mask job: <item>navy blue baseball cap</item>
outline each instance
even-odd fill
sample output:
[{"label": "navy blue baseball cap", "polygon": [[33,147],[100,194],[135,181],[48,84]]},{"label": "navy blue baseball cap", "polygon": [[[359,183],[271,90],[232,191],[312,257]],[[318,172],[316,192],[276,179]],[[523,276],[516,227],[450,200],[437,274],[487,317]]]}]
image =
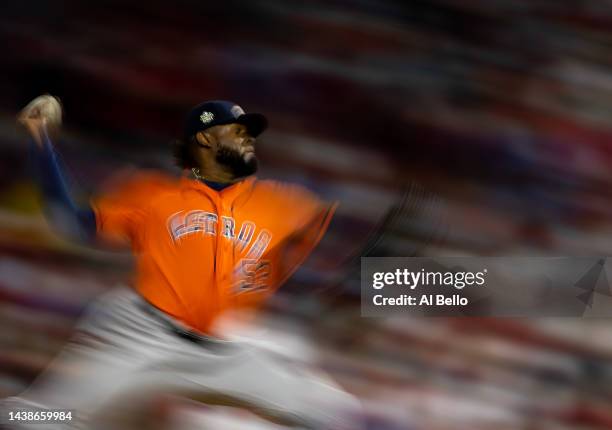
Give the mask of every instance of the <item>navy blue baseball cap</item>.
[{"label": "navy blue baseball cap", "polygon": [[188,138],[196,134],[196,133],[217,125],[236,123],[245,125],[249,134],[255,137],[262,133],[267,128],[268,122],[264,115],[257,113],[245,113],[241,107],[233,102],[221,100],[205,101],[197,105],[188,114],[184,129],[184,137]]}]

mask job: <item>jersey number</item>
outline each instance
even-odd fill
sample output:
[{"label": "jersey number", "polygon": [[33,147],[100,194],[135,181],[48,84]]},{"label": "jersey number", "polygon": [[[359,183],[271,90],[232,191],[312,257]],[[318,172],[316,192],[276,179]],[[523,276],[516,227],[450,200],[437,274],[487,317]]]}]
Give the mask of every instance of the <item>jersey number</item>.
[{"label": "jersey number", "polygon": [[237,267],[237,292],[256,291],[267,288],[270,274],[270,262],[266,260],[245,259],[240,261]]}]

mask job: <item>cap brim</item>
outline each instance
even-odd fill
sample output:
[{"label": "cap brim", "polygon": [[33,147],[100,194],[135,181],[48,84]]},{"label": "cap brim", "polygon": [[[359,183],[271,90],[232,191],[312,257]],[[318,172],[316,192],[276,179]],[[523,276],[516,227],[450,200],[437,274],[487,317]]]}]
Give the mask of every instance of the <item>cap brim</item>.
[{"label": "cap brim", "polygon": [[242,115],[237,118],[235,122],[246,126],[248,131],[251,136],[256,137],[260,134],[267,128],[268,124],[267,118],[263,114],[255,113],[248,113]]}]

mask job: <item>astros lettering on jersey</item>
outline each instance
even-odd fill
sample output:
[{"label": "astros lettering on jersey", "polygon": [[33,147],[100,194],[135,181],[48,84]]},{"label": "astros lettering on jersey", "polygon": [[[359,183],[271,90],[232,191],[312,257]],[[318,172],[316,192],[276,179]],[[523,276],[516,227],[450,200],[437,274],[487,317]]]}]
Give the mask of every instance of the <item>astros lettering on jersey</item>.
[{"label": "astros lettering on jersey", "polygon": [[216,318],[227,309],[245,306],[257,306],[283,283],[312,251],[326,230],[337,205],[324,203],[313,194],[301,187],[269,181],[261,181],[251,176],[218,192],[199,181],[186,178],[176,179],[157,173],[141,173],[127,181],[117,190],[94,199],[92,205],[96,214],[98,235],[111,242],[129,240],[136,254],[137,271],[135,286],[142,296],[153,305],[196,330],[207,332]]}]

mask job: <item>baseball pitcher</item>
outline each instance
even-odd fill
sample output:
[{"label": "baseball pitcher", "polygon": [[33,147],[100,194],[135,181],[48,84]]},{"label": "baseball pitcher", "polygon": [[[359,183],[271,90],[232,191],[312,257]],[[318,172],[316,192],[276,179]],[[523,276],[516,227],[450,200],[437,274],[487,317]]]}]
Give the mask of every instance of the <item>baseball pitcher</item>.
[{"label": "baseball pitcher", "polygon": [[[121,403],[118,399],[143,397],[143,393],[173,392],[201,401],[224,399],[225,404],[241,406],[281,425],[321,429],[359,428],[350,418],[356,409],[356,401],[331,383],[288,365],[254,347],[225,339],[215,331],[215,323],[226,311],[254,310],[284,282],[316,246],[327,227],[335,208],[301,187],[257,179],[256,137],[266,129],[267,119],[261,114],[245,113],[241,107],[229,101],[207,101],[192,108],[187,117],[182,138],[173,148],[177,163],[190,174],[178,179],[159,173],[145,172],[123,179],[117,190],[91,199],[89,207],[79,207],[72,199],[64,172],[51,139],[59,133],[62,111],[57,99],[47,95],[37,98],[23,110],[18,120],[30,132],[40,184],[44,193],[49,220],[64,233],[85,241],[130,246],[136,257],[136,272],[133,289],[118,289],[104,295],[90,307],[70,343],[33,385],[19,396],[3,400],[3,415],[19,406],[46,410],[67,409],[75,412],[71,422],[30,425],[34,428],[119,428],[104,422],[108,412]],[[29,428],[29,423],[12,421],[16,428]]]}]

